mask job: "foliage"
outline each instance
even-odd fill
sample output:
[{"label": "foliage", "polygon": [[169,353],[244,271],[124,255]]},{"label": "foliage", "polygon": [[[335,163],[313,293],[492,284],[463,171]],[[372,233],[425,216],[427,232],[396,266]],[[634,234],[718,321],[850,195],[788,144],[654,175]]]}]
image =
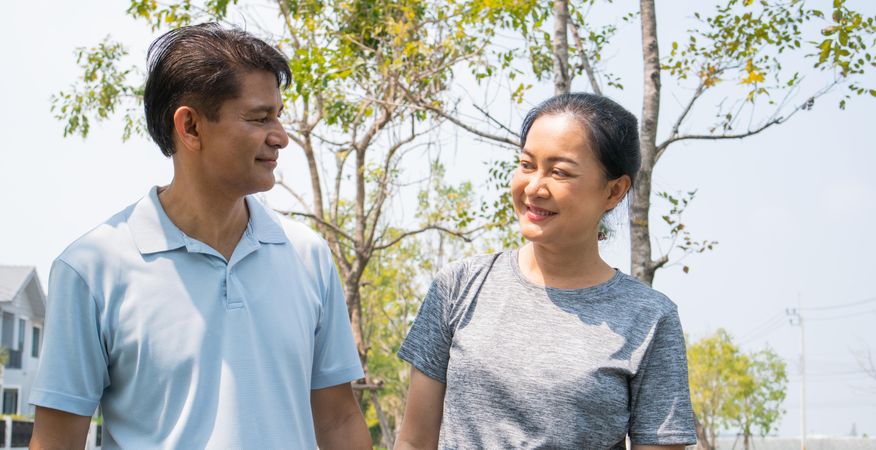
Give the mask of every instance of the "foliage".
[{"label": "foliage", "polygon": [[739,406],[734,400],[737,395],[739,382],[744,378],[747,364],[727,332],[723,330],[719,330],[714,334],[688,346],[687,352],[691,397],[694,413],[708,433],[710,440],[713,444],[718,429],[728,426],[733,419],[739,416]]},{"label": "foliage", "polygon": [[775,352],[769,349],[765,349],[748,356],[749,361],[747,376],[739,386],[740,390],[741,403],[739,416],[736,420],[736,425],[746,438],[753,435],[753,430],[757,429],[761,436],[765,436],[775,428],[784,411],[781,406],[785,398],[788,380],[786,372],[786,364]]},{"label": "foliage", "polygon": [[[712,250],[719,243],[715,241],[704,240],[700,241],[695,240],[682,219],[683,214],[696,195],[696,190],[674,195],[665,192],[658,192],[657,197],[666,201],[670,207],[668,213],[660,217],[670,227],[668,239],[669,243],[668,251],[662,256],[668,260],[670,259],[669,252],[676,250],[682,252],[682,256],[674,258],[676,264],[681,264],[688,255]],[[682,271],[688,274],[690,269],[688,265],[682,265]]]},{"label": "foliage", "polygon": [[748,438],[756,428],[762,436],[773,430],[784,411],[781,407],[787,387],[786,364],[773,350],[767,349],[749,354],[743,353],[725,330],[720,329],[715,333],[688,345],[687,353],[691,399],[696,417],[704,427],[710,442],[714,444],[718,430],[736,428]]},{"label": "foliage", "polygon": [[[369,349],[368,367],[372,382],[382,385],[379,391],[380,403],[390,421],[391,428],[396,429],[400,425],[405,404],[409,380],[409,366],[396,356],[434,274],[449,261],[476,252],[477,248],[452,235],[434,232],[401,241],[397,245],[378,255],[371,261],[361,283],[364,302],[363,321],[365,328],[364,337]],[[449,185],[444,181],[444,167],[436,161],[433,165],[432,177],[419,193],[418,217],[424,224],[436,222],[436,216],[450,216],[471,208],[475,197],[468,182],[458,186]],[[373,403],[366,402],[366,418],[373,430],[377,431],[378,422]],[[391,228],[390,235],[396,236],[404,231]]]},{"label": "foliage", "polygon": [[108,38],[91,48],[80,47],[76,51],[76,62],[82,71],[78,85],[71,86],[70,91],[62,91],[51,97],[52,109],[56,118],[65,122],[64,136],[76,134],[86,138],[90,130],[91,116],[99,120],[107,119],[121,106],[125,105],[129,106],[125,119],[124,139],[129,138],[133,132],[143,130],[141,122],[134,119],[134,108],[141,105],[142,89],[129,84],[128,76],[134,69],[120,69],[119,65],[127,52],[123,45]]}]

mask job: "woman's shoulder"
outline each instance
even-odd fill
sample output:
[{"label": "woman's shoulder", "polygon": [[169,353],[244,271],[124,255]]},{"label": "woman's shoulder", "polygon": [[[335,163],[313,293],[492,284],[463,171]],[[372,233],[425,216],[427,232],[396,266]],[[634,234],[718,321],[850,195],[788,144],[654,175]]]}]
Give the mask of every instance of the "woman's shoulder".
[{"label": "woman's shoulder", "polygon": [[635,304],[637,308],[640,308],[658,311],[663,314],[676,312],[677,308],[676,304],[666,295],[632,276],[624,273],[620,273],[618,282],[616,283],[615,296],[627,301]]},{"label": "woman's shoulder", "polygon": [[465,257],[451,262],[442,267],[435,276],[435,280],[448,286],[463,285],[469,281],[486,275],[495,264],[496,260],[500,258],[505,252],[496,252],[498,253],[481,254]]}]

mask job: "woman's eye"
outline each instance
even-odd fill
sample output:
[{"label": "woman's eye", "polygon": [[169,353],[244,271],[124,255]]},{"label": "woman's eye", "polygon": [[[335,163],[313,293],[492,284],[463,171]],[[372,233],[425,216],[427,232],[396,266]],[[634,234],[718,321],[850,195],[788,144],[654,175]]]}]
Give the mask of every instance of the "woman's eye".
[{"label": "woman's eye", "polygon": [[532,168],[532,164],[530,162],[526,161],[520,161],[520,168],[523,169],[530,169]]},{"label": "woman's eye", "polygon": [[556,169],[555,168],[552,172],[555,176],[562,177],[566,177],[567,175],[564,171]]}]

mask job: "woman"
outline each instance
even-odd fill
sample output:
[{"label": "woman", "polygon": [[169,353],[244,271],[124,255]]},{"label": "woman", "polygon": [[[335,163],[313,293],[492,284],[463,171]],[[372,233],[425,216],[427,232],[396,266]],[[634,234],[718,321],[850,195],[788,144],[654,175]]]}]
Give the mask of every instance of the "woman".
[{"label": "woman", "polygon": [[486,449],[529,448],[623,449],[628,434],[634,449],[679,449],[696,441],[688,388],[684,340],[675,305],[668,298],[608,265],[598,254],[599,221],[621,202],[631,188],[640,165],[636,117],[608,98],[587,94],[570,94],[551,98],[528,113],[522,128],[520,162],[510,186],[522,236],[529,242],[519,249],[467,259],[443,269],[434,281],[398,356],[412,364],[411,385],[397,449],[423,448]]}]

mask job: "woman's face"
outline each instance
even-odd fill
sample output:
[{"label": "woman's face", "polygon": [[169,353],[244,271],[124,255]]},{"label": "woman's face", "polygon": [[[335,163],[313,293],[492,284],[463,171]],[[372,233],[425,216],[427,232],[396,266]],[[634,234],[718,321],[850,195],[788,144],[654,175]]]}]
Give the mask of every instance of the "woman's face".
[{"label": "woman's face", "polygon": [[629,178],[625,176],[615,180],[607,180],[602,166],[592,149],[585,130],[577,119],[568,114],[541,116],[531,126],[525,146],[520,154],[520,161],[511,182],[511,191],[522,234],[526,239],[535,243],[550,245],[571,246],[596,240],[598,225],[605,212],[613,208],[622,198],[629,186]]}]

